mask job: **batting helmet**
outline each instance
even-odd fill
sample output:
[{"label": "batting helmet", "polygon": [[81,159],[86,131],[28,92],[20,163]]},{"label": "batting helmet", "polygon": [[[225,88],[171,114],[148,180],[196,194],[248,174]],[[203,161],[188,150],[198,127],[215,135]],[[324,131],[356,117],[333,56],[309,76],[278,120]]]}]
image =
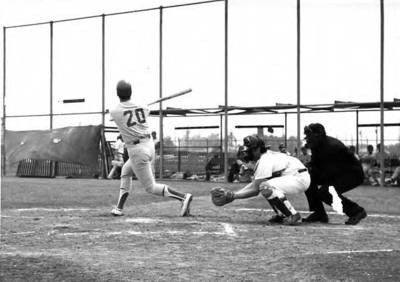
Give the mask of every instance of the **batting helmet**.
[{"label": "batting helmet", "polygon": [[132,92],[131,84],[123,80],[122,80],[117,83],[117,96],[121,99],[127,100],[130,99]]}]

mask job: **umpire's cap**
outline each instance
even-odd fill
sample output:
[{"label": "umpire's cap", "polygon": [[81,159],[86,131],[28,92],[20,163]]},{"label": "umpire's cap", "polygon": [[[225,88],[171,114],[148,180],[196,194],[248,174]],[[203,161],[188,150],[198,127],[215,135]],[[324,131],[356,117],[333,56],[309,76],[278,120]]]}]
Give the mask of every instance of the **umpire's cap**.
[{"label": "umpire's cap", "polygon": [[312,123],[307,126],[304,127],[304,134],[307,135],[315,134],[319,135],[326,136],[326,132],[324,126],[322,124],[318,123]]},{"label": "umpire's cap", "polygon": [[122,80],[117,83],[117,94],[120,99],[130,99],[132,92],[131,84],[125,81],[126,80]]}]

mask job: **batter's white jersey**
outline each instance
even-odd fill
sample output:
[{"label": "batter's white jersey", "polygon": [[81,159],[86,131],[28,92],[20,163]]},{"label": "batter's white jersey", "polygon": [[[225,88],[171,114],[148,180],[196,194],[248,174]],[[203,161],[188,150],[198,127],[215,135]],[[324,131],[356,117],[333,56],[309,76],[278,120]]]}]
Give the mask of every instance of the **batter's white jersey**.
[{"label": "batter's white jersey", "polygon": [[121,188],[126,189],[131,187],[131,181],[133,173],[135,174],[141,184],[146,190],[151,191],[155,189],[160,193],[164,190],[164,185],[155,183],[154,177],[151,167],[151,163],[155,155],[154,144],[151,137],[148,122],[149,112],[148,108],[133,104],[128,100],[117,105],[116,108],[111,111],[111,118],[116,124],[126,145],[129,157],[129,159],[122,168],[121,175]]},{"label": "batter's white jersey", "polygon": [[125,101],[120,103],[110,112],[111,118],[116,124],[122,136],[124,142],[128,144],[138,140],[138,138],[143,137],[150,135],[150,132],[148,124],[149,110],[147,107],[136,105],[129,101]]},{"label": "batter's white jersey", "polygon": [[256,165],[254,177],[256,179],[261,179],[270,178],[273,174],[275,172],[281,171],[282,175],[293,175],[301,169],[304,169],[305,167],[301,161],[294,157],[286,155],[281,153],[268,150],[267,152],[262,155]]}]

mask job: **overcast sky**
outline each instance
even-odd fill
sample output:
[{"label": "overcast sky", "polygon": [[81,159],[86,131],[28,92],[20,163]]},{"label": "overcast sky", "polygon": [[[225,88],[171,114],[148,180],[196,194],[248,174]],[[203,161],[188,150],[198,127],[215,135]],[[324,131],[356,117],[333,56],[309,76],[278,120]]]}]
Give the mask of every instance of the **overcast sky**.
[{"label": "overcast sky", "polygon": [[[301,54],[301,82],[302,104],[331,103],[335,100],[362,102],[379,101],[379,0],[302,0]],[[278,103],[296,103],[296,0],[230,0],[229,29],[229,104],[240,106],[266,106]],[[171,94],[187,88],[194,89],[191,94],[166,102],[164,106],[185,108],[216,107],[224,104],[224,7],[223,2],[204,5],[164,10],[164,95]],[[101,18],[54,24],[54,109],[55,113],[94,111],[101,111]],[[106,108],[110,108],[118,102],[114,89],[117,80],[126,79],[132,83],[134,102],[147,103],[158,98],[158,11],[106,17]],[[49,24],[39,26],[7,30],[7,115],[44,114],[49,112]],[[185,1],[126,0],[0,0],[0,26],[6,26],[175,4]],[[400,0],[386,0],[385,101],[392,101],[395,97],[400,98]],[[344,139],[355,139],[355,113],[339,114],[303,114],[302,126],[312,122],[322,122],[327,128],[328,134]],[[284,124],[284,115],[230,117],[229,128],[239,138],[256,131],[234,129],[235,125],[254,124]],[[184,134],[174,130],[174,126],[219,125],[219,117],[197,118],[166,118],[164,133],[174,138]],[[48,118],[11,119],[7,121],[7,128],[13,130],[49,128]],[[54,127],[102,123],[100,115],[62,118],[55,117]],[[379,123],[379,113],[360,113],[360,123]],[[385,134],[387,139],[400,140],[400,128],[388,128]],[[289,115],[288,134],[296,135],[296,115]],[[400,112],[385,113],[385,122],[400,122]],[[59,100],[85,97],[85,103],[65,105]],[[375,140],[375,128],[362,130],[362,137]],[[151,126],[158,132],[158,120],[152,117]],[[192,134],[206,135],[214,131],[192,131]]]}]

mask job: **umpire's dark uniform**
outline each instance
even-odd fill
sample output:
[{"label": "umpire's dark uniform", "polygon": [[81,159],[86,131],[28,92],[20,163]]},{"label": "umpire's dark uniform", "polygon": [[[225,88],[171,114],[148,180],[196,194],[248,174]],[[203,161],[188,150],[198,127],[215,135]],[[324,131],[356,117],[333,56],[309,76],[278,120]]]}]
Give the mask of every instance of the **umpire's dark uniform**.
[{"label": "umpire's dark uniform", "polygon": [[306,136],[307,146],[311,149],[312,155],[309,165],[311,177],[311,184],[306,194],[309,204],[310,210],[315,212],[303,221],[310,222],[314,222],[318,221],[325,222],[329,221],[322,202],[332,206],[333,198],[329,190],[329,186],[333,186],[342,202],[343,212],[350,218],[345,224],[356,224],[367,215],[365,210],[357,204],[342,195],[344,193],[362,184],[364,177],[363,170],[361,164],[354,155],[342,142],[332,137],[326,135],[324,127],[320,123],[315,123],[305,127],[304,132]]}]

